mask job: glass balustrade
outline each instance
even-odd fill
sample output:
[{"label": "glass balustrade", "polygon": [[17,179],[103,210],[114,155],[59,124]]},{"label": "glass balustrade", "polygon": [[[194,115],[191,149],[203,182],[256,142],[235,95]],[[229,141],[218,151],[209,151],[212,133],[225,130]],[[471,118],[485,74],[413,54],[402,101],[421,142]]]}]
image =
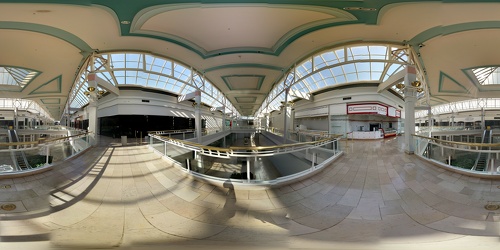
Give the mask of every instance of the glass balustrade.
[{"label": "glass balustrade", "polygon": [[87,133],[79,133],[71,136],[61,137],[52,137],[44,138],[34,141],[0,143],[0,175],[7,175],[39,170],[46,168],[63,161],[70,157],[78,154],[91,146],[90,139]]},{"label": "glass balustrade", "polygon": [[500,144],[493,141],[495,143],[484,143],[453,141],[449,141],[416,135],[414,135],[415,153],[416,154],[437,163],[441,166],[467,173],[471,173],[483,175],[500,175]]},{"label": "glass balustrade", "polygon": [[[275,134],[264,135],[259,133],[250,134],[250,137],[242,136],[228,136],[227,140],[228,144],[238,145],[238,143],[243,146],[216,147],[212,146],[206,146],[191,142],[180,140],[173,137],[174,133],[170,133],[171,136],[164,136],[169,133],[156,133],[150,133],[150,147],[171,160],[178,166],[188,172],[211,178],[219,178],[220,180],[235,179],[254,182],[274,182],[303,175],[323,167],[338,157],[342,152],[341,145],[337,138],[328,136],[324,134],[318,135],[295,135],[302,136],[306,142],[287,144],[278,144],[283,138]],[[260,145],[273,145],[271,146],[255,146],[255,140]],[[245,144],[244,139],[250,140],[250,143]],[[178,131],[177,136],[182,132]],[[216,141],[217,145],[222,144]]]}]

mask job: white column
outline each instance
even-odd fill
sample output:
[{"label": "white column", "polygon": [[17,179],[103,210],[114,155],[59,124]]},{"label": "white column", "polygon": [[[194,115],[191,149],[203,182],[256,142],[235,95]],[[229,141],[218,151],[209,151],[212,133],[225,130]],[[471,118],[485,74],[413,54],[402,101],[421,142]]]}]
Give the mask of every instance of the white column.
[{"label": "white column", "polygon": [[97,117],[97,109],[98,105],[97,104],[97,100],[93,101],[90,101],[88,107],[87,107],[89,123],[88,132],[91,133],[90,136],[92,139],[92,144],[95,145],[98,143],[98,133],[97,128],[98,130]]},{"label": "white column", "polygon": [[291,109],[289,109],[288,102],[288,98],[289,88],[288,88],[286,89],[285,90],[285,96],[283,112],[284,118],[283,136],[284,140],[283,143],[285,144],[287,143],[288,129],[287,130],[288,125],[288,121],[290,117],[290,115]]},{"label": "white column", "polygon": [[434,125],[434,120],[433,120],[430,106],[429,106],[427,111],[428,113],[427,112],[429,123],[429,136],[430,138],[432,134],[432,130]]},{"label": "white column", "polygon": [[248,158],[246,159],[247,175],[247,181],[249,182],[251,181],[250,162],[250,158]]},{"label": "white column", "polygon": [[414,66],[410,66],[406,67],[407,73],[404,80],[405,87],[404,91],[405,109],[405,120],[404,124],[405,132],[404,138],[405,146],[405,152],[408,154],[414,154],[414,145],[413,134],[415,134],[415,104],[417,99],[416,96],[417,93],[415,89],[411,87],[411,82],[416,81],[416,70]]},{"label": "white column", "polygon": [[201,119],[201,114],[200,110],[201,106],[201,92],[197,90],[197,94],[194,99],[195,101],[195,128],[197,140],[198,144],[202,142],[202,129],[201,124],[202,126]]},{"label": "white column", "polygon": [[485,110],[483,107],[481,110],[481,129],[484,130],[486,129],[485,122]]},{"label": "white column", "polygon": [[269,114],[266,114],[265,117],[265,128],[267,132],[269,128]]},{"label": "white column", "polygon": [[225,106],[223,106],[222,111],[222,131],[225,131],[225,121],[226,117],[225,112]]}]

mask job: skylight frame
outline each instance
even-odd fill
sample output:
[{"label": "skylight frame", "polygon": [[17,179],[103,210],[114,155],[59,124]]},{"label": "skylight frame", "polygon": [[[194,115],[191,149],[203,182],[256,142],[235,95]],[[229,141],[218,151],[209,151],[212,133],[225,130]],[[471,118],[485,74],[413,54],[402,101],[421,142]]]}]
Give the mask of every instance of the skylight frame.
[{"label": "skylight frame", "polygon": [[[18,86],[22,89],[35,79],[41,72],[34,70],[20,67],[6,66],[0,66],[0,85],[14,86]],[[1,79],[6,79],[6,82],[5,82]]]},{"label": "skylight frame", "polygon": [[276,103],[282,103],[285,99],[282,94],[284,90],[283,79],[286,79],[290,74],[294,73],[294,82],[288,86],[292,89],[303,93],[306,88],[309,94],[339,85],[350,84],[354,84],[364,82],[382,82],[408,64],[408,57],[404,49],[400,46],[396,46],[384,44],[357,44],[355,45],[348,45],[322,51],[306,58],[292,68],[272,89],[261,106],[256,112],[255,116],[261,116],[265,113],[269,113],[274,110],[278,110],[283,106]]},{"label": "skylight frame", "polygon": [[121,52],[112,52],[95,55],[93,63],[90,57],[84,69],[75,83],[72,89],[68,103],[71,109],[77,109],[85,106],[88,102],[88,97],[83,94],[87,88],[86,76],[93,71],[100,77],[115,86],[136,85],[149,88],[160,89],[179,95],[183,95],[194,91],[198,89],[202,92],[202,102],[207,105],[213,107],[225,106],[225,113],[231,113],[238,116],[241,116],[234,106],[223,94],[219,89],[200,73],[188,66],[169,58],[159,56],[147,53],[123,51]]}]

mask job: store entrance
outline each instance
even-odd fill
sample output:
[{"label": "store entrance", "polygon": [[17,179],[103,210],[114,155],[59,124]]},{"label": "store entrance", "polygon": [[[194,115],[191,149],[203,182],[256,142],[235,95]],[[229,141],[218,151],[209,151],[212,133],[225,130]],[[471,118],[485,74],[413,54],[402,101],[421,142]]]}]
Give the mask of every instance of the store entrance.
[{"label": "store entrance", "polygon": [[373,124],[375,123],[370,123],[370,131],[376,131],[380,128],[380,124],[379,123]]}]

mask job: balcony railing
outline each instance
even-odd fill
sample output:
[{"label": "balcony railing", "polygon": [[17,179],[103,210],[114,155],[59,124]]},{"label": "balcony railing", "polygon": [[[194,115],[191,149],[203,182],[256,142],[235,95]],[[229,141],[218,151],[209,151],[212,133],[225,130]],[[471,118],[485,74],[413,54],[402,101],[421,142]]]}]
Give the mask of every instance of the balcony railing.
[{"label": "balcony railing", "polygon": [[[474,176],[487,177],[500,177],[500,143],[476,143],[449,141],[418,135],[414,135],[415,150],[415,154],[431,161],[440,166],[456,172]],[[477,168],[477,159],[482,155],[486,155],[486,162],[484,168]]]},{"label": "balcony railing", "polygon": [[63,137],[43,138],[33,141],[5,143],[0,143],[0,177],[11,177],[20,174],[33,173],[50,169],[53,164],[63,161],[78,154],[91,146],[90,137],[87,132],[82,132],[77,134]]},{"label": "balcony railing", "polygon": [[[269,146],[231,146],[226,148],[201,145],[197,143],[173,138],[174,131],[170,131],[169,133],[161,132],[150,133],[150,147],[155,151],[173,161],[179,167],[188,173],[198,176],[198,177],[222,183],[229,179],[233,182],[273,185],[309,174],[326,166],[342,154],[338,137],[327,137],[319,140],[306,142],[291,143]],[[276,157],[279,156],[288,157],[287,161],[293,158],[290,157],[300,157],[302,160],[291,161],[302,167],[288,166],[278,166],[280,173],[285,172],[287,174],[281,174],[275,178],[262,177],[257,174],[252,176],[251,172],[258,166],[265,168],[269,166],[270,157]],[[268,137],[262,133],[254,133],[255,140],[260,140],[264,136]],[[243,178],[233,179],[233,174],[242,171]],[[276,136],[275,141],[279,136],[271,134],[270,137]],[[176,131],[179,133],[184,133],[187,131]],[[305,164],[306,160],[310,163]],[[294,170],[287,171],[293,168]]]}]

